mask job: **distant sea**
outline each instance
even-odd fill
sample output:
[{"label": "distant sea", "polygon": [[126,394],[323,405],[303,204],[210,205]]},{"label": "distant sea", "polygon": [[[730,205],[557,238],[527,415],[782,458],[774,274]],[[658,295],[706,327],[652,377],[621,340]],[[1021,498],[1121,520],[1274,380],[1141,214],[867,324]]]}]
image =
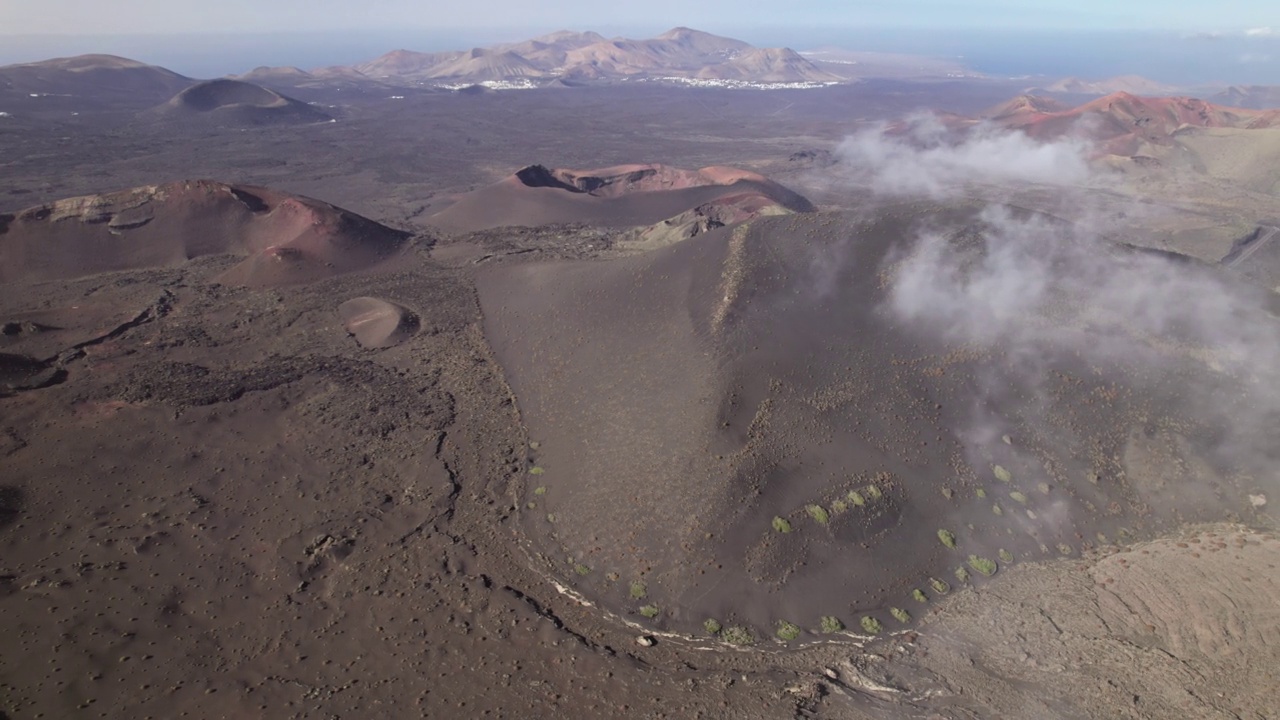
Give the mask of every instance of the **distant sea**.
[{"label": "distant sea", "polygon": [[[1280,29],[1271,36],[1188,34],[1124,31],[1015,31],[821,28],[707,29],[764,46],[787,46],[801,50],[832,46],[855,50],[902,53],[955,58],[974,71],[1005,77],[1040,76],[1077,76],[1092,80],[1129,73],[1176,85],[1253,84],[1280,84]],[[264,35],[38,36],[0,35],[0,65],[93,52],[115,54],[161,65],[193,77],[212,77],[245,72],[261,65],[290,65],[308,69],[321,66],[359,63],[398,48],[422,51],[459,49],[525,39],[542,31],[482,30],[331,33]],[[620,28],[598,29],[607,36],[648,37],[657,31]]]},{"label": "distant sea", "polygon": [[906,53],[959,59],[966,67],[983,73],[1006,77],[1037,76],[1100,79],[1121,75],[1138,75],[1169,84],[1191,86],[1229,84],[1280,85],[1280,27],[1274,35],[1262,35],[1117,31],[1023,31],[847,30],[780,31],[743,39],[754,42],[768,38],[785,45],[797,43],[811,47],[826,45],[872,51]]}]

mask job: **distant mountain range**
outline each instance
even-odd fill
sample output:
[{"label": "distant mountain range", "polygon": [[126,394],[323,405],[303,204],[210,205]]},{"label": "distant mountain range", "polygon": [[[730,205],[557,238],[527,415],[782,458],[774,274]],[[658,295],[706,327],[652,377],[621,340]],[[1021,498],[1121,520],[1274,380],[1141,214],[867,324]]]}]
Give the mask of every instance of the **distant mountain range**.
[{"label": "distant mountain range", "polygon": [[748,43],[687,28],[676,28],[654,38],[639,40],[620,38],[609,39],[597,33],[562,31],[522,42],[461,51],[424,53],[401,49],[349,68],[328,68],[311,74],[294,68],[259,68],[237,79],[260,82],[285,80],[298,84],[309,82],[320,76],[327,78],[363,78],[392,85],[427,85],[497,83],[541,84],[551,81],[588,81],[667,78],[735,83],[836,83],[849,77],[821,67],[789,48],[757,48]]},{"label": "distant mountain range", "polygon": [[[954,60],[823,48],[802,54],[787,48],[758,48],[746,42],[679,26],[651,39],[607,38],[595,32],[562,31],[516,43],[446,52],[393,51],[361,64],[304,70],[296,67],[262,67],[226,79],[261,86],[259,90],[224,82],[171,102],[173,97],[202,81],[160,67],[110,55],[87,55],[0,67],[0,118],[11,124],[14,117],[56,117],[94,109],[141,110],[167,105],[155,117],[180,111],[202,112],[222,123],[256,124],[321,120],[301,111],[308,100],[331,109],[359,96],[375,99],[401,96],[407,91],[432,92],[459,90],[478,93],[511,88],[568,87],[625,82],[663,82],[716,87],[770,88],[813,87],[872,78],[980,78]],[[1097,81],[1069,77],[1027,90],[1027,96],[1005,110],[1012,119],[1071,112],[1041,95],[1078,102],[1081,96],[1098,95],[1112,106],[1119,92],[1122,107],[1136,107],[1144,98],[1163,97],[1178,103],[1187,91],[1131,74]],[[1257,109],[1280,106],[1280,87],[1247,86],[1198,90],[1216,108]],[[1175,115],[1193,119],[1198,111],[1188,110]],[[1123,134],[1142,135],[1137,126]]]},{"label": "distant mountain range", "polygon": [[1066,77],[1041,89],[1047,92],[1066,94],[1095,95],[1105,95],[1120,92],[1136,95],[1163,96],[1179,93],[1179,88],[1148,79],[1137,75],[1127,75],[1094,81],[1085,80],[1075,77]]}]

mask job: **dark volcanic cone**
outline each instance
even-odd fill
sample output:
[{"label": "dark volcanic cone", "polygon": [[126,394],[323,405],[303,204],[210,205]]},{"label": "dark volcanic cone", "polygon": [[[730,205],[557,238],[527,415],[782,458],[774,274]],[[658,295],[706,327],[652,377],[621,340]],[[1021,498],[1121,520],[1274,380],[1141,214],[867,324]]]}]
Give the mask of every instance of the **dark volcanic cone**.
[{"label": "dark volcanic cone", "polygon": [[757,194],[792,212],[811,212],[814,206],[804,197],[757,173],[726,167],[710,167],[699,170],[685,170],[658,164],[635,164],[592,170],[550,169],[540,165],[528,166],[502,181],[461,196],[456,203],[431,217],[432,223],[447,230],[467,232],[506,226],[533,226],[563,223],[587,223],[615,227],[651,225],[727,197]]},{"label": "dark volcanic cone", "polygon": [[332,117],[310,105],[255,84],[231,79],[217,79],[199,83],[183,90],[166,103],[148,112],[151,116],[170,121],[192,121],[213,122],[226,125],[247,126],[285,124],[308,124],[328,121]]}]

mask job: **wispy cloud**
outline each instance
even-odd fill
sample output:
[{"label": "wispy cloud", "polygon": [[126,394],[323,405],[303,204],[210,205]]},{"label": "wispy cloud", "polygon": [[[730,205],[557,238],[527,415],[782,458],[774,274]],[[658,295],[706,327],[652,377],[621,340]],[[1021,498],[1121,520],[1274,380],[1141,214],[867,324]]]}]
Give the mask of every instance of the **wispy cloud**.
[{"label": "wispy cloud", "polygon": [[938,197],[958,193],[967,183],[1073,185],[1086,182],[1091,176],[1088,160],[1089,144],[1083,139],[1066,137],[1050,142],[1038,141],[1021,132],[982,123],[959,134],[952,133],[934,115],[921,115],[910,119],[902,132],[891,132],[883,126],[851,136],[842,143],[838,151],[843,167],[855,181],[867,184],[877,193],[889,195],[923,194]]}]

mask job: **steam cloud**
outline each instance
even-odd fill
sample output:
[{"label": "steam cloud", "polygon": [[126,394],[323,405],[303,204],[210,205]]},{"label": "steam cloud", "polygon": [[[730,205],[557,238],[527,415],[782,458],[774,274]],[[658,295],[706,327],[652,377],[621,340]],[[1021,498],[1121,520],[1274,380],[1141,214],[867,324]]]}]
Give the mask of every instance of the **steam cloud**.
[{"label": "steam cloud", "polygon": [[943,197],[956,193],[969,183],[1029,183],[1059,185],[1080,185],[1092,178],[1088,162],[1089,142],[1078,138],[1069,138],[1047,143],[1038,142],[1019,131],[1010,131],[986,124],[975,126],[959,139],[934,115],[919,115],[909,119],[901,132],[891,132],[887,126],[876,127],[847,138],[838,148],[837,155],[854,181],[868,184],[879,193],[895,195],[921,195]]},{"label": "steam cloud", "polygon": [[[1047,436],[1062,432],[1047,421],[1052,402],[1046,380],[1049,368],[1070,358],[1097,367],[1142,368],[1133,379],[1172,398],[1187,413],[1222,427],[1214,454],[1270,491],[1280,491],[1280,448],[1275,431],[1280,425],[1280,324],[1268,309],[1270,294],[1192,260],[1119,246],[1102,236],[1106,221],[1089,210],[1086,194],[1065,188],[1077,214],[1070,222],[992,202],[979,214],[976,234],[958,238],[956,228],[922,230],[902,253],[887,260],[894,281],[881,311],[896,321],[956,344],[997,348],[1008,361],[981,378],[969,427],[956,429],[977,460],[980,449],[1007,430],[1007,419],[994,416],[982,396],[1007,398],[1011,379],[1023,387],[1022,416],[1040,425]],[[1002,197],[1001,186],[1036,183],[1081,187],[1106,181],[1090,169],[1088,143],[1070,138],[1044,144],[1022,134],[982,125],[958,139],[935,118],[914,118],[903,134],[891,135],[881,128],[851,137],[840,146],[840,160],[852,166],[853,180],[868,183],[879,194],[943,197],[959,194],[975,182],[993,184],[987,195]],[[1198,363],[1200,369],[1188,375],[1184,368]]]}]

